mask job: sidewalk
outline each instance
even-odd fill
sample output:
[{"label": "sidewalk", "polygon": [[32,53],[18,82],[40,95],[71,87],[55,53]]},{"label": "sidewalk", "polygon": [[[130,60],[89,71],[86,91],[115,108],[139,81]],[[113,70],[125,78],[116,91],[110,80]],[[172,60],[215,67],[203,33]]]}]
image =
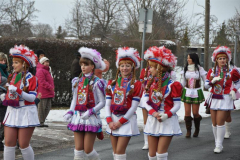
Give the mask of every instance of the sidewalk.
[{"label": "sidewalk", "polygon": [[[68,130],[66,126],[67,126],[67,123],[56,122],[53,122],[49,123],[45,123],[49,125],[49,127],[36,127],[35,129],[30,143],[33,148],[35,155],[44,153],[59,149],[66,147],[72,146],[74,145],[74,141],[73,132]],[[18,158],[22,157],[19,149],[16,149],[16,158]],[[0,159],[3,159],[3,152],[0,152]]]}]

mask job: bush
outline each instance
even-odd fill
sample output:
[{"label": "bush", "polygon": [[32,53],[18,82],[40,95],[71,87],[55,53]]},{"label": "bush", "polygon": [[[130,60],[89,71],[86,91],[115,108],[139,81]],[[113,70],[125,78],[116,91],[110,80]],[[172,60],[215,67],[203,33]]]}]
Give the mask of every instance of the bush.
[{"label": "bush", "polygon": [[[71,76],[70,70],[72,61],[75,57],[74,53],[77,52],[80,47],[86,47],[93,48],[97,50],[101,53],[103,58],[110,60],[111,68],[115,68],[115,54],[114,50],[108,43],[104,42],[98,42],[94,41],[90,42],[80,41],[75,41],[51,39],[27,39],[5,38],[0,38],[0,51],[9,54],[9,49],[19,42],[23,43],[31,49],[35,51],[39,49],[43,49],[46,53],[46,57],[50,58],[50,65],[52,69],[54,79],[55,87],[55,97],[53,101],[53,106],[60,106],[65,105],[69,106],[71,101],[72,95],[70,78]],[[11,59],[10,62],[11,64]]]}]

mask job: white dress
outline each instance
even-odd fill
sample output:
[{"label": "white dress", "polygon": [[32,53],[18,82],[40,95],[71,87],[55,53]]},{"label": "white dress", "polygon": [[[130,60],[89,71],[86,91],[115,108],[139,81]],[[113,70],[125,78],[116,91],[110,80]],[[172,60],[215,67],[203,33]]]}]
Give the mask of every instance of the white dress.
[{"label": "white dress", "polygon": [[[95,76],[95,81],[93,85],[93,91],[95,103],[95,107],[93,108],[96,113],[91,115],[89,118],[85,119],[82,118],[83,114],[84,116],[85,111],[81,112],[82,111],[76,111],[75,109],[77,97],[77,93],[78,87],[74,88],[73,89],[73,97],[70,108],[73,112],[73,116],[71,122],[67,125],[68,129],[73,131],[76,132],[84,131],[87,132],[93,132],[98,133],[102,131],[102,122],[100,116],[100,109],[102,109],[104,107],[105,103],[105,84],[104,80],[100,79],[99,78]],[[73,84],[74,83],[80,79],[78,78],[74,78],[73,80]]]},{"label": "white dress", "polygon": [[[28,102],[34,102],[37,92],[36,93],[37,87],[37,80],[35,76],[33,76],[29,71],[26,75],[26,83],[29,90],[29,93],[27,93],[23,91],[22,92],[22,93],[19,97],[19,107],[8,106],[7,109],[4,120],[3,122],[5,126],[12,127],[20,128],[35,127],[40,125],[40,124],[38,116],[37,106],[34,104],[29,105],[25,105],[25,100],[28,100]],[[21,88],[21,91],[23,88],[23,82],[21,82],[20,90]]]}]

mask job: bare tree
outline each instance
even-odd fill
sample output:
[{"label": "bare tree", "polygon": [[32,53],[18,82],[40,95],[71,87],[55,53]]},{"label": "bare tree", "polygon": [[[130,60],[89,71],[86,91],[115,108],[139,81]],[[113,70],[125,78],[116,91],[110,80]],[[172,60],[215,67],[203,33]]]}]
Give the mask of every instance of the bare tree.
[{"label": "bare tree", "polygon": [[88,17],[92,18],[91,19],[90,23],[94,25],[93,26],[90,31],[91,35],[99,35],[101,38],[103,40],[107,38],[109,38],[109,34],[111,33],[111,29],[118,27],[118,30],[120,26],[116,26],[117,22],[121,21],[123,16],[122,17],[122,12],[124,8],[123,1],[121,0],[87,0],[85,3],[85,8],[87,9],[88,13]]},{"label": "bare tree", "polygon": [[5,6],[6,2],[5,4],[4,0],[2,0],[0,3],[0,25],[4,19],[4,17],[6,13],[4,11]]},{"label": "bare tree", "polygon": [[75,0],[74,5],[70,13],[71,17],[65,20],[65,27],[69,34],[73,35],[80,39],[81,39],[81,37],[87,34],[86,14],[85,16],[84,13],[84,8],[80,0]]},{"label": "bare tree", "polygon": [[24,0],[9,0],[4,11],[14,29],[16,37],[17,36],[29,36],[21,33],[24,33],[21,31],[26,30],[26,27],[28,27],[31,21],[35,19],[37,17],[33,14],[38,11],[34,6],[35,2],[36,1]]},{"label": "bare tree", "polygon": [[186,18],[184,19],[182,14],[184,6],[187,3],[181,0],[147,0],[149,1],[141,0],[138,1],[134,0],[124,0],[124,3],[126,7],[127,22],[126,20],[127,28],[127,33],[133,38],[137,38],[137,39],[141,37],[141,35],[138,31],[138,25],[139,9],[144,7],[148,8],[152,8],[154,13],[153,18],[153,26],[152,33],[146,35],[146,39],[152,40],[157,39],[157,40],[162,39],[180,39],[179,36],[183,34],[187,23]]},{"label": "bare tree", "polygon": [[33,25],[33,26],[32,28],[34,36],[41,38],[52,38],[53,36],[53,31],[52,27],[48,24],[45,24],[40,23]]},{"label": "bare tree", "polygon": [[240,7],[238,11],[236,8],[236,12],[234,16],[228,20],[227,25],[227,33],[229,38],[231,42],[234,42],[235,40],[235,35],[236,31],[239,31],[240,29]]}]

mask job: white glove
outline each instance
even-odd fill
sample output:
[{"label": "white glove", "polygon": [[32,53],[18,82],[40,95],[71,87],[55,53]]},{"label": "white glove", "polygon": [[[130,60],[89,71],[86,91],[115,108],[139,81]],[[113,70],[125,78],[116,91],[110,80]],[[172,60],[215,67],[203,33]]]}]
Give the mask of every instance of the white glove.
[{"label": "white glove", "polygon": [[5,100],[5,95],[7,94],[4,93],[2,94],[1,94],[0,98],[2,102]]},{"label": "white glove", "polygon": [[211,82],[213,84],[220,80],[221,80],[220,76],[216,77],[214,77]]},{"label": "white glove", "polygon": [[70,123],[72,119],[73,115],[73,112],[72,111],[68,111],[63,117],[64,117],[64,121]]},{"label": "white glove", "polygon": [[16,92],[17,89],[18,88],[13,85],[10,85],[8,88],[9,92],[12,93]]},{"label": "white glove", "polygon": [[90,110],[88,110],[83,114],[84,115],[80,117],[84,120],[85,120],[89,118],[90,116]]},{"label": "white glove", "polygon": [[166,114],[161,113],[160,115],[162,122],[166,120],[168,117],[168,115]]},{"label": "white glove", "polygon": [[236,100],[236,94],[234,90],[231,90],[229,94],[233,100]]}]

